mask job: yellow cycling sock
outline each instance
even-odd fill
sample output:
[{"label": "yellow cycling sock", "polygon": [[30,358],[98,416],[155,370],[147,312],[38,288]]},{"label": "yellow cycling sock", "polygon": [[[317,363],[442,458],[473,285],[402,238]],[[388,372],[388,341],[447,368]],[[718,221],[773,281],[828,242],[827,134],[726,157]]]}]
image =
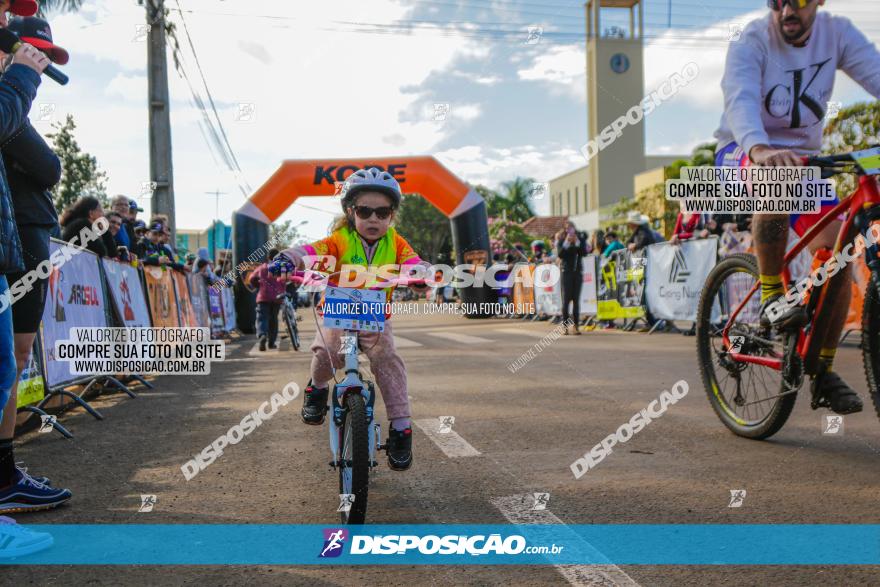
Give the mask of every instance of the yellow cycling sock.
[{"label": "yellow cycling sock", "polygon": [[824,368],[825,372],[831,372],[833,363],[836,354],[837,348],[821,348],[819,355],[819,360],[821,364]]},{"label": "yellow cycling sock", "polygon": [[761,303],[764,303],[766,300],[775,295],[784,293],[781,274],[769,275],[760,274],[761,286]]}]

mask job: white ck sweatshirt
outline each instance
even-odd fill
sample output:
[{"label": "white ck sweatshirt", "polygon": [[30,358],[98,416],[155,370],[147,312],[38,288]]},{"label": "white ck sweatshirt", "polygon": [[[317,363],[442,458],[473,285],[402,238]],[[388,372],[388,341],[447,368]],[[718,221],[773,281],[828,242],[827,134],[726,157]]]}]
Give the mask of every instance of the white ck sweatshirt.
[{"label": "white ck sweatshirt", "polygon": [[802,48],[785,43],[771,14],[748,23],[739,40],[731,43],[728,50],[722,84],[725,108],[716,135],[719,150],[735,140],[748,154],[755,145],[766,144],[776,148],[789,148],[804,156],[820,152],[824,119],[832,93],[836,70],[841,69],[873,96],[880,99],[880,51],[846,18],[820,11],[816,17],[809,40]]}]

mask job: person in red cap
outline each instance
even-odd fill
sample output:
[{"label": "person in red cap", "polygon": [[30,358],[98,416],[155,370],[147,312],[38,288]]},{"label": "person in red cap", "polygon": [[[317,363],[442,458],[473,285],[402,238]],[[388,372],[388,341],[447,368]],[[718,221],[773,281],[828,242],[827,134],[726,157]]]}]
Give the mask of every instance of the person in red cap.
[{"label": "person in red cap", "polygon": [[[12,134],[0,143],[0,150],[15,214],[15,224],[24,254],[21,266],[7,274],[8,283],[16,284],[49,257],[49,235],[57,226],[57,216],[50,191],[60,179],[62,163],[25,117]],[[15,464],[12,439],[14,434],[17,397],[17,383],[30,355],[45,303],[47,279],[38,279],[29,290],[12,305],[13,340],[16,375],[9,400],[0,406],[3,416],[0,420],[0,512],[24,512],[55,507],[70,499],[71,493],[66,489],[52,487],[47,478],[30,476],[25,469]],[[11,3],[0,1],[0,24],[15,32],[30,49],[42,59],[67,62],[67,52],[52,43],[51,33],[47,21],[29,16],[36,12],[36,3],[16,0]],[[6,11],[25,16],[7,22]],[[3,59],[4,79],[13,68]]]}]

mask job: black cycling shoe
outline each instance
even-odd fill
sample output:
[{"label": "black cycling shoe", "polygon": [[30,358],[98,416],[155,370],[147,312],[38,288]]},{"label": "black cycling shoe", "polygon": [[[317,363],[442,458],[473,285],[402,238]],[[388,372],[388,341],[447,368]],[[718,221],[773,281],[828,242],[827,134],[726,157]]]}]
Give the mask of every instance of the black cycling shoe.
[{"label": "black cycling shoe", "polygon": [[317,389],[310,383],[305,389],[303,405],[301,415],[303,422],[310,425],[319,425],[323,424],[327,409],[327,402],[329,389]]},{"label": "black cycling shoe", "polygon": [[817,383],[819,391],[821,397],[827,400],[829,406],[833,412],[843,415],[861,412],[863,408],[863,404],[857,393],[834,371],[825,372],[817,376],[819,379]]},{"label": "black cycling shoe", "polygon": [[402,431],[398,431],[389,426],[389,436],[386,442],[386,451],[388,459],[388,465],[393,470],[400,471],[407,470],[412,465],[412,428],[407,428]]},{"label": "black cycling shoe", "polygon": [[[802,306],[798,305],[791,307],[786,304],[783,294],[775,294],[762,303],[760,310],[760,326],[767,328],[773,327],[783,330],[795,329],[801,327],[806,321],[806,314]],[[768,308],[772,305],[781,300],[780,305],[783,310],[781,313],[774,313],[772,321]]]}]

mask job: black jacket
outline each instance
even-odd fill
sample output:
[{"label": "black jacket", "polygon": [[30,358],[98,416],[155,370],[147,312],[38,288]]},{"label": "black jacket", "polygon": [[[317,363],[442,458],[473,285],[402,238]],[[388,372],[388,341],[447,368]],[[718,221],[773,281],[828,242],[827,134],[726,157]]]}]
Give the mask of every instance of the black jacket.
[{"label": "black jacket", "polygon": [[[0,142],[13,135],[24,124],[40,83],[40,75],[30,68],[21,64],[12,64],[0,79]],[[0,161],[0,274],[22,271],[24,266],[21,248],[5,167]]]},{"label": "black jacket", "polygon": [[627,244],[636,244],[636,250],[640,250],[648,246],[657,242],[653,231],[648,224],[644,224],[638,226],[630,238],[628,239]]},{"label": "black jacket", "polygon": [[577,243],[564,248],[565,238],[558,240],[556,247],[557,251],[557,255],[561,262],[561,271],[564,273],[581,273],[581,259],[587,255],[587,245],[585,239],[579,238]]},{"label": "black jacket", "polygon": [[60,160],[51,148],[27,120],[24,125],[2,145],[2,154],[15,211],[17,225],[36,225],[50,227],[56,225],[58,218],[50,191],[60,180],[62,171]]}]

